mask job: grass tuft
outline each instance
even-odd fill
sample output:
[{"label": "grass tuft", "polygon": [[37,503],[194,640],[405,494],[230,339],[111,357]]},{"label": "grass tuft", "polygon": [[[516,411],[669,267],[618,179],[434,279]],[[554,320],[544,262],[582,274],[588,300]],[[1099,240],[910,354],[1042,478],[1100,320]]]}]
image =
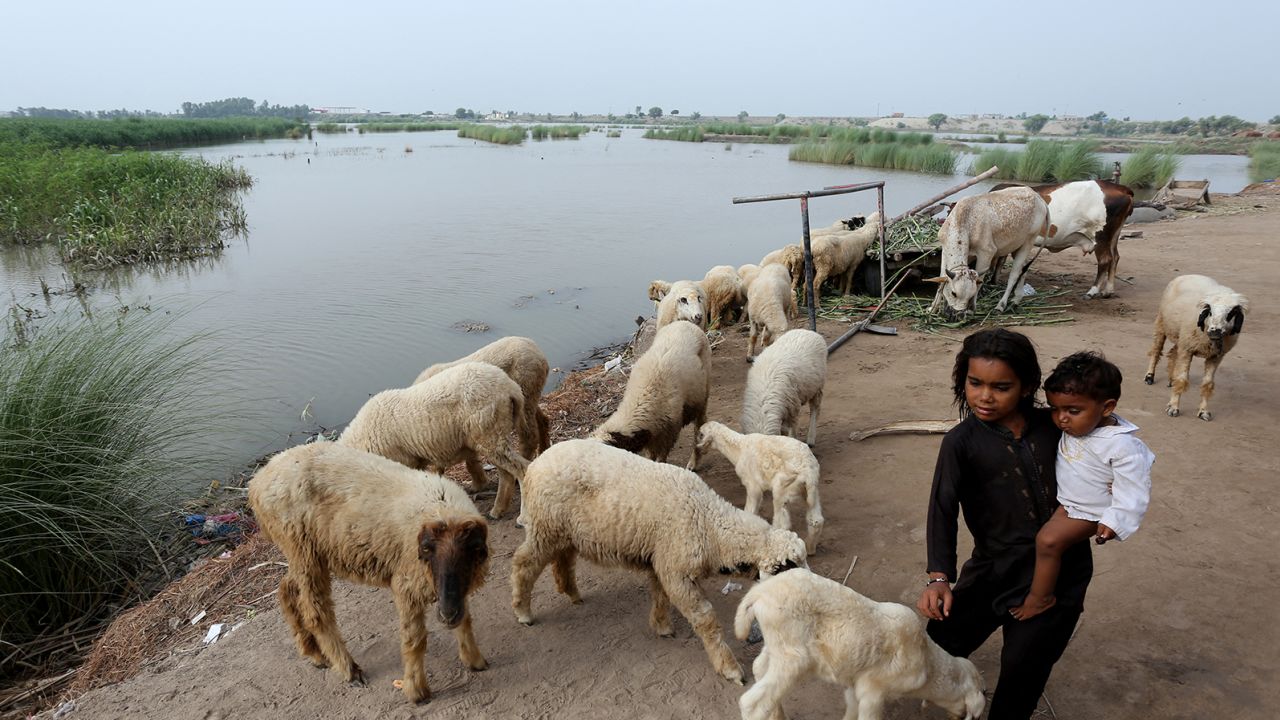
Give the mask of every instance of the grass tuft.
[{"label": "grass tuft", "polygon": [[1122,164],[1121,183],[1133,188],[1161,187],[1174,177],[1181,163],[1175,148],[1152,145],[1146,145],[1131,155]]},{"label": "grass tuft", "polygon": [[528,131],[523,126],[517,125],[505,127],[469,123],[461,126],[458,130],[458,137],[475,139],[498,144],[514,145],[523,143]]},{"label": "grass tuft", "polygon": [[1261,142],[1251,146],[1250,153],[1249,173],[1251,182],[1262,182],[1275,179],[1280,177],[1280,142]]}]

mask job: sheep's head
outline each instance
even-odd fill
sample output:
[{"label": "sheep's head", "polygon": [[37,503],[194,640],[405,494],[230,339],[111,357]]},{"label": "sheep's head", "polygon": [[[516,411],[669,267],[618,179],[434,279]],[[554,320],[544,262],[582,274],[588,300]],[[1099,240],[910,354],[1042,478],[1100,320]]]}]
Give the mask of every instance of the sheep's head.
[{"label": "sheep's head", "polygon": [[469,595],[483,584],[488,568],[487,523],[478,516],[466,516],[448,519],[436,518],[424,524],[418,536],[418,559],[428,565],[437,598],[437,610],[440,621],[450,628],[456,627],[465,619],[467,612],[466,602]]},{"label": "sheep's head", "polygon": [[715,421],[708,421],[699,427],[698,431],[696,444],[699,449],[704,450],[708,448],[711,444],[713,435],[725,427],[723,424]]},{"label": "sheep's head", "polygon": [[976,301],[981,282],[981,278],[975,270],[966,266],[946,269],[945,275],[928,280],[942,285],[942,295],[945,302],[945,312],[949,318],[962,317],[968,314],[976,305]]},{"label": "sheep's head", "polygon": [[671,289],[676,305],[676,318],[690,322],[702,328],[705,317],[705,293],[694,283],[689,283],[681,287]]},{"label": "sheep's head", "polygon": [[780,264],[785,267],[793,280],[803,278],[804,268],[804,252],[802,247],[797,244],[791,244],[784,247]]},{"label": "sheep's head", "polygon": [[956,677],[939,678],[939,685],[954,693],[954,697],[946,699],[938,698],[930,698],[933,702],[943,708],[953,720],[980,720],[986,705],[985,682],[973,662],[963,658],[954,658],[955,662],[949,663],[948,674]]},{"label": "sheep's head", "polygon": [[670,291],[671,283],[661,280],[655,280],[650,283],[648,290],[648,296],[655,303],[661,301],[664,296]]},{"label": "sheep's head", "polygon": [[848,231],[852,231],[864,226],[867,222],[867,216],[854,216],[850,218],[840,221]]},{"label": "sheep's head", "polygon": [[757,565],[759,577],[763,580],[790,569],[801,568],[808,569],[806,546],[802,539],[795,533],[789,530],[769,529],[763,546],[759,550]]},{"label": "sheep's head", "polygon": [[1248,299],[1237,293],[1226,292],[1213,294],[1201,301],[1198,305],[1199,315],[1196,326],[1207,335],[1216,355],[1222,352],[1224,339],[1228,336],[1239,334],[1243,329],[1244,316],[1248,311]]}]

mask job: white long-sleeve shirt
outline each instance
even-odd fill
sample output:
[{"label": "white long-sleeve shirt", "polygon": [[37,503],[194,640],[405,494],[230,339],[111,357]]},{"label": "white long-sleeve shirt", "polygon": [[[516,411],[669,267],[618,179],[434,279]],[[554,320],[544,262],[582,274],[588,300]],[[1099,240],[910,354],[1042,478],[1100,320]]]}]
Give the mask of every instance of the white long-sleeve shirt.
[{"label": "white long-sleeve shirt", "polygon": [[1135,434],[1139,427],[1113,413],[1115,424],[1098,427],[1085,436],[1077,437],[1062,433],[1056,463],[1058,498],[1069,517],[1099,522],[1114,530],[1120,540],[1127,539],[1139,526],[1149,504],[1151,485],[1150,471],[1156,457]]}]

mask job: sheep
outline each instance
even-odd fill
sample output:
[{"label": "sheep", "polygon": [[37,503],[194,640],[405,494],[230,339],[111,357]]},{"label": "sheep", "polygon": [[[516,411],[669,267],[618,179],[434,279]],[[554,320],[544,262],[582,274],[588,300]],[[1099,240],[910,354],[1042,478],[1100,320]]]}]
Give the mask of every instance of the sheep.
[{"label": "sheep", "polygon": [[413,703],[425,702],[431,696],[424,667],[427,638],[425,615],[428,605],[435,602],[438,618],[456,634],[461,662],[475,672],[488,666],[475,641],[466,599],[484,584],[489,562],[486,524],[462,487],[442,477],[414,470],[382,457],[329,441],[294,447],[273,457],[248,483],[248,500],[263,534],[283,550],[289,567],[278,588],[279,605],[302,655],[318,667],[330,667],[353,685],[365,686],[365,673],[351,656],[338,629],[331,594],[331,577],[390,589],[399,614],[404,696]]},{"label": "sheep", "polygon": [[1166,338],[1173,342],[1168,352],[1168,375],[1172,393],[1166,411],[1169,416],[1178,416],[1180,397],[1187,388],[1189,371],[1193,356],[1204,357],[1204,369],[1197,417],[1210,422],[1214,416],[1206,407],[1215,387],[1215,374],[1224,357],[1237,343],[1249,305],[1246,297],[1206,276],[1190,274],[1176,277],[1166,286],[1154,325],[1154,336],[1144,383],[1153,384],[1156,365],[1161,355]]},{"label": "sheep", "polygon": [[489,517],[497,519],[507,510],[517,483],[528,463],[511,445],[510,436],[522,416],[524,397],[520,386],[500,369],[487,363],[467,362],[455,366],[409,388],[386,390],[370,398],[339,437],[337,443],[378,454],[413,468],[439,472],[460,461],[464,461],[478,491],[488,483],[479,458],[488,458],[498,469],[500,477],[499,490]]},{"label": "sheep", "polygon": [[719,265],[708,270],[700,284],[706,297],[706,316],[708,325],[719,323],[726,312],[735,317],[745,301],[745,290],[735,268],[729,265]]},{"label": "sheep", "polygon": [[526,537],[512,559],[512,605],[519,623],[532,625],[531,591],[542,570],[551,562],[557,588],[574,605],[582,602],[574,577],[574,562],[578,553],[600,565],[625,567],[647,573],[652,601],[648,624],[660,637],[674,636],[669,610],[672,604],[689,622],[702,642],[714,669],[727,680],[743,683],[742,670],[724,641],[720,625],[698,582],[716,573],[769,576],[794,567],[807,567],[804,544],[794,532],[770,527],[764,519],[734,508],[692,472],[652,461],[590,440],[572,440],[556,444],[531,464],[526,477]]},{"label": "sheep", "polygon": [[[654,460],[665,463],[685,424],[694,423],[694,434],[705,421],[710,385],[711,348],[704,332],[689,322],[675,322],[658,330],[652,345],[634,365],[618,409],[595,430],[592,437],[613,446],[632,452],[644,451]],[[687,468],[696,468],[700,453],[696,444]]]},{"label": "sheep", "polygon": [[549,373],[549,364],[546,357],[534,341],[523,337],[506,337],[485,346],[465,357],[452,362],[432,365],[418,375],[413,384],[420,383],[452,367],[467,362],[484,362],[498,367],[520,386],[524,399],[523,411],[517,426],[517,433],[520,440],[520,454],[529,460],[550,446],[549,420],[539,406],[539,401]]},{"label": "sheep", "polygon": [[803,495],[808,507],[806,518],[808,529],[805,541],[807,555],[814,555],[824,524],[818,487],[820,471],[819,464],[809,448],[801,441],[784,436],[738,433],[718,422],[711,421],[701,425],[697,443],[704,451],[709,448],[716,449],[731,462],[747,493],[744,511],[755,515],[765,491],[773,493],[773,527],[791,530],[791,520],[786,503]]},{"label": "sheep", "polygon": [[705,330],[707,296],[698,282],[683,280],[672,283],[668,291],[659,302],[657,310],[657,329],[679,320],[686,320]]},{"label": "sheep", "polygon": [[851,286],[854,273],[865,258],[868,247],[878,238],[880,213],[876,212],[864,219],[865,223],[852,230],[842,230],[816,234],[812,237],[811,250],[814,267],[814,277],[813,284],[815,299],[820,296],[822,283],[829,278],[842,277],[841,293],[847,295]]},{"label": "sheep", "polygon": [[747,263],[738,267],[736,271],[739,277],[743,291],[745,303],[746,290],[757,276],[762,266],[751,263]]},{"label": "sheep", "polygon": [[792,281],[792,287],[798,287],[799,283],[803,281],[804,273],[804,255],[802,246],[798,244],[790,244],[769,253],[762,258],[758,266],[762,268],[772,264],[781,264],[786,268]]},{"label": "sheep", "polygon": [[789,319],[798,314],[795,296],[791,286],[791,280],[784,266],[778,264],[764,265],[747,290],[747,313],[750,331],[747,360],[751,361],[755,354],[756,341],[759,336],[762,348],[766,348],[788,329]]},{"label": "sheep", "polygon": [[661,299],[670,291],[671,283],[663,280],[655,280],[650,283],[648,290],[648,297],[655,303],[655,310],[659,305]]},{"label": "sheep", "polygon": [[782,335],[774,344],[763,351],[749,371],[744,392],[741,422],[743,432],[770,435],[794,435],[798,429],[797,419],[801,406],[807,403],[810,409],[810,419],[807,442],[810,447],[815,446],[818,420],[827,370],[827,349],[825,340],[818,333],[805,329],[793,329]]},{"label": "sheep", "polygon": [[873,601],[839,583],[800,568],[782,573],[754,586],[742,599],[735,616],[735,634],[746,639],[753,620],[759,623],[765,646],[752,667],[756,683],[739,698],[742,720],[760,720],[783,717],[780,701],[799,681],[811,675],[845,687],[846,718],[880,720],[885,701],[901,697],[918,698],[943,708],[954,718],[979,719],[986,706],[985,683],[972,661],[952,656],[930,639],[914,611],[900,604]]}]

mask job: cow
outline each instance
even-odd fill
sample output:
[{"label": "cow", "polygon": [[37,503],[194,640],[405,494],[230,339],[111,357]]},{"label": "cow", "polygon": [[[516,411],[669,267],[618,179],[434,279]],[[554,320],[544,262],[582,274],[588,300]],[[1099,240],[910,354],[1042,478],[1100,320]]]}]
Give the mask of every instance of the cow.
[{"label": "cow", "polygon": [[[1088,299],[1113,297],[1119,256],[1118,241],[1123,224],[1134,208],[1133,191],[1127,187],[1107,180],[1087,180],[1074,182],[1029,186],[1047,203],[1050,213],[1050,235],[1039,243],[1052,252],[1058,252],[1068,247],[1079,246],[1088,254],[1091,245],[1096,255],[1098,272],[1094,282],[1084,297]],[[992,191],[1020,186],[1015,184],[999,184]]]}]

